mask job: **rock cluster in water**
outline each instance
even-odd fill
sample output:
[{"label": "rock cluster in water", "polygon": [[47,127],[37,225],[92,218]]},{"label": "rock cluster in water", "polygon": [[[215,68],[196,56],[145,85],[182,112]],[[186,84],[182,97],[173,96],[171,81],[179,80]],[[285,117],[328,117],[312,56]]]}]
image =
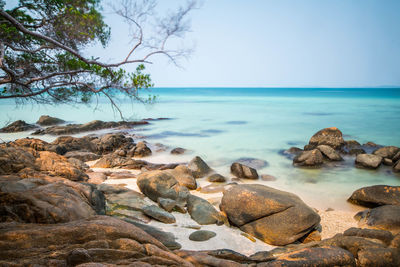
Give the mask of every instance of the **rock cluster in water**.
[{"label": "rock cluster in water", "polygon": [[[400,266],[400,187],[381,185],[357,189],[348,201],[369,208],[355,215],[361,228],[352,228],[329,239],[320,240],[320,216],[296,195],[269,187],[255,184],[226,184],[226,178],[214,172],[202,158],[196,157],[187,164],[154,164],[138,158],[152,154],[151,146],[144,142],[135,143],[132,138],[119,133],[114,133],[101,136],[72,137],[63,135],[50,143],[37,139],[26,138],[0,144],[0,266],[7,266],[198,266]],[[183,250],[173,235],[146,224],[153,220],[169,224],[176,222],[173,212],[187,213],[200,225],[213,224],[239,227],[250,238],[255,237],[270,244],[281,246],[269,251],[262,251],[246,256],[228,249],[197,251]],[[313,137],[305,150],[291,149],[297,155],[295,161],[298,166],[312,166],[324,164],[328,161],[340,161],[344,153],[360,152],[363,148],[357,146],[355,142],[344,141],[340,131],[334,127],[320,131]],[[257,166],[266,166],[264,161],[246,158],[233,163],[230,171],[239,179],[258,179]],[[372,154],[389,163],[398,164],[398,149],[394,147],[377,148]],[[192,194],[195,189],[206,192],[223,192],[219,210],[208,201]],[[106,179],[136,178],[140,193],[123,186],[105,184]],[[198,242],[217,239],[218,232],[199,230],[192,233],[188,239]],[[92,167],[127,169],[121,172],[110,171],[94,172],[84,162],[98,160]],[[208,188],[198,188],[197,181],[200,177],[213,182]],[[133,174],[130,170],[141,170],[140,174]],[[13,126],[26,127],[21,122]]]}]

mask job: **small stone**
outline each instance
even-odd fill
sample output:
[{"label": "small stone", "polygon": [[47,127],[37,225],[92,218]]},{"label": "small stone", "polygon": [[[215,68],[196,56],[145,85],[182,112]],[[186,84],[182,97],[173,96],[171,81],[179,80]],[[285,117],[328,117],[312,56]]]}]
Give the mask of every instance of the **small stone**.
[{"label": "small stone", "polygon": [[206,230],[199,230],[190,234],[189,239],[193,241],[206,241],[216,236],[217,234],[214,232]]},{"label": "small stone", "polygon": [[226,182],[226,178],[223,176],[219,174],[216,173],[211,175],[206,179],[210,182],[216,182],[221,183]]}]

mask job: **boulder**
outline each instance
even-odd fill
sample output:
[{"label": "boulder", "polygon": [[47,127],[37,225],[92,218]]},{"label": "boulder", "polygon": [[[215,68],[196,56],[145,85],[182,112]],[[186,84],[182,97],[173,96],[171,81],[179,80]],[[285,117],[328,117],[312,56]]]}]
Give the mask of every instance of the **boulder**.
[{"label": "boulder", "polygon": [[352,227],[352,228],[347,229],[343,234],[345,236],[356,236],[361,237],[378,240],[382,241],[382,242],[388,246],[390,245],[394,237],[392,233],[390,231],[371,229],[364,229]]},{"label": "boulder", "polygon": [[[90,137],[84,137],[80,138],[68,136],[62,136],[60,137],[59,137],[51,143],[54,147],[50,150],[52,151],[62,155],[70,151],[87,151],[95,153],[97,152],[97,148],[96,144],[92,143],[94,139]],[[64,153],[60,153],[56,151],[64,151]]]},{"label": "boulder", "polygon": [[[92,141],[97,147],[97,152],[101,154],[105,154],[122,149],[126,152],[128,150],[134,147],[133,139],[129,137],[125,137],[123,134],[117,133],[111,133],[103,135],[99,138]],[[124,156],[126,155],[121,155]]]},{"label": "boulder", "polygon": [[212,171],[212,169],[199,157],[197,156],[191,160],[188,165],[188,167],[192,172],[193,176],[196,178],[200,178],[206,175]]},{"label": "boulder", "polygon": [[195,190],[197,187],[196,179],[193,177],[192,172],[187,166],[183,165],[179,165],[173,169],[167,170],[167,172],[171,174],[178,182],[181,186],[184,186],[191,190]]},{"label": "boulder", "polygon": [[217,234],[215,232],[206,230],[199,230],[194,232],[189,235],[189,239],[193,241],[206,241],[216,236]]},{"label": "boulder", "polygon": [[143,212],[150,217],[155,219],[161,222],[168,224],[175,223],[176,221],[175,217],[171,214],[155,205],[148,205],[150,206],[146,206],[143,208]]},{"label": "boulder", "polygon": [[358,225],[362,228],[368,228],[386,230],[390,231],[395,234],[400,233],[400,206],[394,205],[385,205],[374,208],[362,211],[355,215],[355,218],[359,221]]},{"label": "boulder", "polygon": [[321,152],[317,149],[312,149],[314,150],[304,151],[293,159],[293,166],[310,167],[318,167],[322,165],[323,163],[323,157]]},{"label": "boulder", "polygon": [[8,143],[8,145],[16,148],[20,148],[25,149],[29,148],[38,151],[42,151],[49,150],[51,146],[50,144],[44,141],[39,139],[32,138],[26,137],[28,138],[24,138],[18,139],[12,142]]},{"label": "boulder", "polygon": [[369,207],[376,207],[384,205],[396,205],[400,206],[400,186],[378,185],[373,186],[365,187],[358,189],[352,193],[348,201],[354,204]]},{"label": "boulder", "polygon": [[202,225],[213,224],[221,224],[223,223],[223,219],[220,214],[208,201],[201,198],[193,195],[189,195],[187,199],[187,208],[188,212],[193,220]]},{"label": "boulder", "polygon": [[180,201],[185,201],[189,191],[186,187],[179,185],[178,181],[170,174],[165,171],[149,171],[145,172],[138,176],[137,180],[137,184],[142,193],[144,194],[152,200],[156,202],[159,197],[163,198],[167,198]]},{"label": "boulder", "polygon": [[75,158],[80,160],[84,162],[97,160],[97,159],[101,158],[101,155],[96,154],[92,152],[86,151],[71,151],[66,153],[63,155],[67,158]]},{"label": "boulder", "polygon": [[330,127],[332,128],[326,128],[319,131],[311,137],[310,142],[309,140],[309,145],[316,147],[320,145],[327,145],[335,149],[338,149],[345,145],[345,141],[344,141],[342,133],[339,129],[335,127]]},{"label": "boulder", "polygon": [[366,168],[371,169],[375,169],[379,167],[381,163],[383,158],[380,156],[375,155],[371,154],[358,154],[356,158],[355,163],[356,167]]},{"label": "boulder", "polygon": [[68,161],[68,159],[53,152],[45,151],[39,151],[39,156],[36,160],[36,164],[40,169],[42,171],[49,173],[50,175],[59,176],[75,181],[86,181],[89,177],[83,172],[86,170]]},{"label": "boulder", "polygon": [[226,178],[223,176],[219,174],[215,173],[216,174],[213,174],[208,177],[207,178],[208,181],[210,182],[214,182],[221,183],[226,182]]},{"label": "boulder", "polygon": [[373,152],[373,154],[379,156],[383,158],[386,158],[393,159],[396,154],[400,152],[400,148],[399,147],[391,146],[384,146],[386,147],[379,148]]},{"label": "boulder", "polygon": [[42,126],[48,126],[60,124],[65,122],[64,120],[57,118],[46,115],[42,115],[38,120],[36,123]]},{"label": "boulder", "polygon": [[225,212],[230,222],[238,227],[243,231],[252,235],[267,243],[274,245],[284,245],[292,243],[304,236],[313,230],[320,223],[320,217],[313,209],[309,207],[297,196],[290,193],[277,190],[267,186],[252,184],[236,185],[225,191],[222,200],[220,207],[221,211]]},{"label": "boulder", "polygon": [[392,168],[393,172],[398,173],[400,172],[400,160],[398,160],[393,166]]},{"label": "boulder", "polygon": [[40,168],[35,164],[35,158],[31,153],[24,149],[12,147],[4,147],[0,149],[0,174],[9,174],[16,173],[26,168],[30,168],[35,170]]},{"label": "boulder", "polygon": [[22,120],[18,120],[0,129],[0,132],[7,133],[19,132],[23,131],[27,131],[32,130],[38,128],[38,126],[30,124],[28,124],[24,121]]},{"label": "boulder", "polygon": [[332,147],[325,145],[320,145],[316,147],[326,158],[332,161],[342,161],[343,159],[338,152],[335,151]]},{"label": "boulder", "polygon": [[232,164],[230,168],[231,169],[231,173],[238,178],[251,179],[258,179],[259,176],[256,170],[255,169],[237,162],[236,162]]},{"label": "boulder", "polygon": [[170,153],[175,155],[184,154],[186,151],[186,149],[179,147],[172,149]]},{"label": "boulder", "polygon": [[104,173],[100,172],[89,172],[87,174],[89,178],[87,182],[93,184],[100,184],[107,180],[107,176]]}]

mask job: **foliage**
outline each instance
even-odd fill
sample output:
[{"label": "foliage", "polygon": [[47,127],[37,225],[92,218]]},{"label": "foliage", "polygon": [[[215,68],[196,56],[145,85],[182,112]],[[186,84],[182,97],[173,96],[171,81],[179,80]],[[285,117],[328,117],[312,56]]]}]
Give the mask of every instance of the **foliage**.
[{"label": "foliage", "polygon": [[[110,38],[110,28],[105,24],[99,0],[20,0],[15,8],[8,10],[4,10],[5,2],[0,0],[0,99],[11,98],[25,101],[30,100],[39,103],[89,103],[94,95],[104,95],[110,100],[111,104],[119,110],[114,101],[115,94],[127,96],[139,101],[144,102],[153,100],[140,97],[139,90],[154,87],[150,75],[142,73],[145,68],[143,64],[150,63],[149,58],[158,54],[164,55],[176,63],[176,59],[186,55],[186,50],[179,50],[167,49],[166,45],[168,40],[174,37],[183,37],[183,33],[189,30],[185,18],[190,10],[195,9],[195,2],[191,0],[186,7],[181,7],[174,13],[170,13],[164,18],[155,20],[160,23],[154,27],[158,29],[156,38],[150,34],[146,35],[143,25],[153,16],[156,2],[151,0],[124,0],[113,10],[118,14],[130,25],[132,38],[135,42],[125,59],[116,63],[107,64],[99,61],[93,57],[88,58],[82,55],[80,51],[97,42],[106,47]],[[136,72],[128,72],[122,67],[127,64],[137,64]],[[138,48],[147,49],[144,56],[134,58]]]}]

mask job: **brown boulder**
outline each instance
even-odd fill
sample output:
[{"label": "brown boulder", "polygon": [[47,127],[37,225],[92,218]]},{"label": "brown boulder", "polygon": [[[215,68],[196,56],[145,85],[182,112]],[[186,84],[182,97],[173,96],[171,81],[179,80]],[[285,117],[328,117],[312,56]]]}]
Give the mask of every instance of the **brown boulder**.
[{"label": "brown boulder", "polygon": [[365,187],[358,189],[352,193],[348,201],[355,204],[368,207],[375,207],[385,205],[396,205],[400,206],[400,186],[378,185],[373,186]]},{"label": "brown boulder", "polygon": [[400,233],[400,206],[394,205],[385,205],[374,208],[365,210],[360,212],[355,215],[355,217],[359,222],[358,224],[360,228],[368,228],[386,230],[390,231],[395,234]]},{"label": "brown boulder", "polygon": [[38,126],[30,124],[28,124],[24,121],[22,120],[18,120],[10,124],[5,127],[0,129],[0,132],[7,133],[18,132],[32,130],[36,128],[38,128]]},{"label": "brown boulder", "polygon": [[316,147],[326,158],[332,161],[342,161],[343,159],[338,152],[335,151],[332,147],[325,145],[320,145]]},{"label": "brown boulder", "polygon": [[70,151],[63,155],[67,158],[75,158],[80,160],[84,162],[96,160],[102,157],[101,156],[92,152],[86,151]]},{"label": "brown boulder", "polygon": [[26,168],[30,168],[34,170],[38,169],[38,167],[35,163],[35,158],[31,153],[26,150],[20,148],[10,147],[5,147],[0,149],[0,174],[9,174],[16,173]]},{"label": "brown boulder", "polygon": [[221,224],[223,223],[223,219],[217,210],[206,200],[196,196],[190,195],[187,199],[187,208],[188,212],[193,220],[202,225],[213,224]]},{"label": "brown boulder", "polygon": [[148,146],[147,146],[145,142],[140,142],[128,153],[134,157],[144,157],[148,156],[152,154],[152,152]]},{"label": "brown boulder", "polygon": [[267,186],[251,184],[233,186],[225,191],[221,202],[220,209],[227,214],[228,218],[231,222],[242,230],[272,245],[284,245],[292,243],[304,236],[314,229],[320,223],[320,217],[316,212],[305,204],[300,198],[293,194],[277,190]]},{"label": "brown boulder", "polygon": [[375,155],[383,157],[381,158],[386,158],[393,159],[396,154],[400,152],[400,148],[399,147],[391,146],[384,146],[386,147],[379,148],[372,153]]},{"label": "brown boulder", "polygon": [[191,190],[195,190],[197,187],[196,179],[193,177],[192,172],[187,166],[183,165],[179,165],[173,169],[167,170],[166,171],[172,175],[178,182],[181,186],[184,186]]},{"label": "brown boulder", "polygon": [[323,157],[321,152],[317,149],[313,149],[313,150],[304,151],[293,159],[293,166],[310,167],[320,167],[323,163]]},{"label": "brown boulder", "polygon": [[230,168],[231,169],[231,173],[238,178],[251,179],[257,179],[260,177],[255,169],[237,162],[236,162],[232,164]]},{"label": "brown boulder", "polygon": [[188,167],[192,172],[193,176],[196,178],[200,178],[206,175],[212,171],[212,169],[199,157],[197,156],[191,160],[188,165]]},{"label": "brown boulder", "polygon": [[80,138],[68,136],[62,136],[60,137],[59,137],[51,143],[53,147],[52,151],[56,152],[58,150],[62,150],[66,152],[62,153],[57,153],[62,155],[70,151],[86,151],[93,152],[93,153],[97,152],[97,146],[93,143],[92,142],[93,138],[91,137],[84,137]]},{"label": "brown boulder", "polygon": [[65,122],[64,120],[57,118],[46,115],[42,115],[36,123],[42,126],[48,126],[60,124]]},{"label": "brown boulder", "polygon": [[320,145],[327,145],[335,149],[338,149],[342,147],[345,143],[342,133],[339,129],[335,127],[330,127],[332,128],[326,128],[319,131],[311,137],[310,142],[309,140],[309,145],[316,147]]},{"label": "brown boulder", "polygon": [[377,155],[369,154],[358,154],[356,158],[355,163],[356,167],[372,169],[375,169],[379,167],[382,162],[382,157]]}]

